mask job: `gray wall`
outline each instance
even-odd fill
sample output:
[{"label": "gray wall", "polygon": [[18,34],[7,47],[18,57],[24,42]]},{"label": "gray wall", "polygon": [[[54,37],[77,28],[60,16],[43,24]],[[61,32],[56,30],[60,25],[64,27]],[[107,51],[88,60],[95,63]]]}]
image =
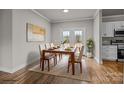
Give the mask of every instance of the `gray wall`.
[{"label": "gray wall", "polygon": [[11,71],[10,72],[12,71],[12,65],[13,67],[12,60],[12,23],[11,25],[12,19],[12,11],[10,10],[0,10],[0,70],[2,70],[7,72]]},{"label": "gray wall", "polygon": [[81,30],[85,29],[86,33],[85,32],[87,40],[88,38],[92,37],[93,27],[93,20],[88,20],[86,21],[82,21],[68,22],[56,23],[52,23],[51,28],[52,32],[51,36],[52,34],[52,42],[60,42],[62,39],[62,32],[65,30],[73,31],[77,30]]},{"label": "gray wall", "polygon": [[[28,22],[37,25],[45,27],[47,32],[46,41],[46,42],[50,42],[51,36],[50,37],[51,33],[50,23],[41,17],[37,15],[30,10],[2,10],[2,18],[0,18],[2,21],[0,23],[3,23],[1,24],[0,24],[2,27],[0,30],[2,29],[2,32],[0,32],[0,43],[2,47],[0,50],[2,49],[2,53],[1,51],[2,57],[2,61],[0,61],[0,65],[2,69],[0,70],[4,71],[9,72],[14,72],[29,64],[38,60],[39,60],[39,52],[38,45],[41,44],[46,43],[44,42],[26,42],[26,23]],[[7,67],[5,68],[3,70],[3,67]]]},{"label": "gray wall", "polygon": [[[82,30],[86,31],[82,34],[84,34],[84,41],[86,41],[88,39],[94,37],[91,35],[93,35],[92,31],[93,33],[93,20],[84,20],[86,21],[81,21],[67,22],[53,23],[52,22],[51,29],[52,34],[51,32],[52,40],[52,42],[56,43],[60,43],[62,40],[62,32],[65,30],[73,31],[78,30]],[[70,39],[71,37],[71,43],[74,43],[75,39],[74,41],[74,37],[72,33]],[[86,47],[85,48],[84,52],[85,51],[84,53],[86,53]],[[85,44],[87,42],[83,42],[85,46]]]},{"label": "gray wall", "polygon": [[50,36],[50,32],[51,28],[50,27],[50,23],[34,13],[30,10],[13,10],[12,12],[13,18],[12,22],[13,26],[12,27],[13,31],[12,38],[13,43],[12,41],[13,46],[12,50],[14,51],[12,51],[13,57],[13,64],[14,68],[13,71],[15,71],[29,64],[38,60],[39,58],[39,50],[38,45],[42,43],[45,43],[43,42],[26,42],[26,24],[27,22],[30,23],[44,27],[46,30],[47,31],[46,42],[49,42],[51,38]]}]

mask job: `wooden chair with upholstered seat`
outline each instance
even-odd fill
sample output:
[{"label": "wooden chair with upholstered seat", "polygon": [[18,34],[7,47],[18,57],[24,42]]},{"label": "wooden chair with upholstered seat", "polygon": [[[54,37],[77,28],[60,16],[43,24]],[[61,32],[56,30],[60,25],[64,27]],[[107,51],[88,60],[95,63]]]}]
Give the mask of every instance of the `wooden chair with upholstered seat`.
[{"label": "wooden chair with upholstered seat", "polygon": [[46,49],[50,49],[51,48],[50,43],[46,43],[45,46]]},{"label": "wooden chair with upholstered seat", "polygon": [[70,47],[70,44],[69,43],[65,43],[64,46],[64,48],[66,48]]},{"label": "wooden chair with upholstered seat", "polygon": [[[60,60],[62,58],[62,54],[58,53],[56,53],[56,58],[58,54]],[[55,45],[52,43],[50,43],[50,47],[53,48],[55,48]]]},{"label": "wooden chair with upholstered seat", "polygon": [[[75,58],[74,63],[79,63],[80,65],[80,73],[82,73],[82,58],[83,54],[84,46],[82,46],[80,51],[79,56],[76,56],[75,54]],[[71,63],[71,59],[69,57],[68,66],[68,71],[66,72],[69,72],[69,70]]]},{"label": "wooden chair with upholstered seat", "polygon": [[77,47],[79,51],[81,51],[81,47],[84,45],[81,43],[75,43],[75,47]]},{"label": "wooden chair with upholstered seat", "polygon": [[[54,65],[56,65],[57,61],[56,63],[57,59],[56,61],[56,56],[52,54],[48,53],[45,54],[45,56],[44,61],[42,57],[43,55],[43,54],[42,50],[46,49],[45,46],[46,45],[39,45],[40,57],[40,69],[41,67],[41,63],[43,67],[44,66],[44,62],[48,62],[48,71],[50,71],[50,59],[54,58],[52,59],[54,59]],[[42,63],[43,62],[43,65]]]},{"label": "wooden chair with upholstered seat", "polygon": [[[51,43],[46,43],[45,46],[46,49],[54,49],[51,47]],[[53,53],[50,53],[56,57],[56,60],[55,58],[56,61],[55,60],[56,63],[57,64],[57,55]],[[54,44],[53,43],[53,45],[54,45]]]},{"label": "wooden chair with upholstered seat", "polygon": [[52,43],[50,43],[50,47],[52,48],[56,46]]}]

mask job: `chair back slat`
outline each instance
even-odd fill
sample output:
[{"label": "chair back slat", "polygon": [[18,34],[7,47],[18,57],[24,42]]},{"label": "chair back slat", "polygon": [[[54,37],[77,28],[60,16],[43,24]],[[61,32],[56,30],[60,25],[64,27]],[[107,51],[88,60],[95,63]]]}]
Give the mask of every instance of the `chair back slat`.
[{"label": "chair back slat", "polygon": [[70,44],[69,43],[65,43],[64,46],[65,48],[70,47]]},{"label": "chair back slat", "polygon": [[42,50],[46,49],[45,48],[45,45],[41,45],[41,43],[39,46],[40,56],[42,56]]},{"label": "chair back slat", "polygon": [[82,47],[83,44],[81,43],[75,43],[75,47]]},{"label": "chair back slat", "polygon": [[50,43],[46,43],[45,45],[46,49],[49,49],[50,47]]},{"label": "chair back slat", "polygon": [[50,43],[50,47],[54,47],[54,44],[52,43]]},{"label": "chair back slat", "polygon": [[82,46],[80,52],[78,59],[78,61],[80,61],[81,62],[83,54],[84,46]]}]

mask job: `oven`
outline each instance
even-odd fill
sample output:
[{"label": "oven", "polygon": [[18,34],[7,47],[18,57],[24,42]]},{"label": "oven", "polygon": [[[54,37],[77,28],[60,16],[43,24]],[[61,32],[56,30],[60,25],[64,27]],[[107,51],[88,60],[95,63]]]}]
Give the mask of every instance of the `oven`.
[{"label": "oven", "polygon": [[124,45],[118,45],[118,61],[120,61],[124,62]]}]

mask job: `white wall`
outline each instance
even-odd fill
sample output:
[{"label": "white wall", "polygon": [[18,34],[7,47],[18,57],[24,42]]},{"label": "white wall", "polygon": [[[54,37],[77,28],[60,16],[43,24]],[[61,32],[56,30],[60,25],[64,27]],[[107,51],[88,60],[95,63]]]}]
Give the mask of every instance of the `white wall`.
[{"label": "white wall", "polygon": [[[93,20],[84,20],[86,21],[82,21],[68,22],[52,23],[51,27],[51,31],[52,33],[51,34],[52,38],[52,42],[56,43],[60,43],[62,40],[62,32],[65,30],[73,31],[78,30],[84,30],[85,29],[84,35],[85,33],[84,37],[85,35],[85,41],[88,39],[94,37],[92,36],[93,32]],[[74,38],[72,34],[71,36],[71,40],[74,41]],[[85,54],[86,52],[86,47],[85,49]],[[84,43],[85,45],[85,42]]]},{"label": "white wall", "polygon": [[95,47],[94,50],[94,56],[97,62],[101,64],[102,60],[101,62],[101,46],[102,42],[101,37],[101,26],[100,28],[102,20],[101,19],[101,13],[102,12],[98,11],[94,19],[94,21],[93,25],[94,23],[93,28],[93,34]]},{"label": "white wall", "polygon": [[8,72],[10,71],[11,73],[12,69],[12,23],[11,25],[12,19],[12,11],[10,10],[0,10],[0,70]]},{"label": "white wall", "polygon": [[[0,65],[2,69],[0,70],[4,71],[9,72],[14,72],[27,65],[38,60],[39,60],[39,50],[38,45],[45,42],[26,42],[26,25],[27,21],[29,23],[35,24],[41,26],[43,26],[46,30],[47,31],[46,42],[48,42],[51,40],[51,30],[50,23],[41,17],[37,15],[30,10],[1,10],[4,11],[0,13],[2,13],[2,17],[0,18],[2,20],[0,20],[2,24],[0,24],[0,28],[2,25],[2,29],[1,27],[0,30],[2,30],[2,32],[0,32],[0,50],[3,50],[1,51],[0,51],[2,55],[2,62],[0,59]],[[1,47],[2,45],[2,49]]]}]

